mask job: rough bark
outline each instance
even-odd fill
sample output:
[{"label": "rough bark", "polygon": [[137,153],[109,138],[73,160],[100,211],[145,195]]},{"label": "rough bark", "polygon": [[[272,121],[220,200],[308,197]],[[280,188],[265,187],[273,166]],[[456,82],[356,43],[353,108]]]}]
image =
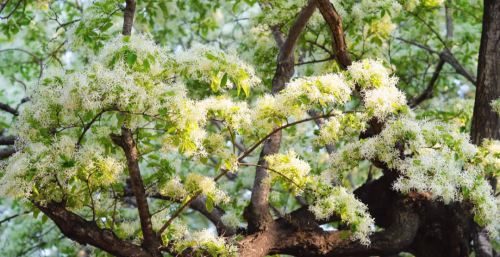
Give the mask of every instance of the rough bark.
[{"label": "rough bark", "polygon": [[483,27],[479,52],[478,73],[478,79],[473,117],[472,122],[471,135],[473,143],[480,145],[485,138],[500,139],[500,121],[499,114],[492,110],[490,103],[500,97],[500,7],[500,1],[490,0],[486,0],[484,3]]},{"label": "rough bark", "polygon": [[4,111],[8,112],[14,115],[14,116],[18,116],[18,111],[15,109],[6,104],[0,102],[0,109]]},{"label": "rough bark", "polygon": [[117,237],[110,229],[102,229],[98,227],[95,221],[88,221],[76,214],[66,210],[64,205],[60,203],[51,203],[41,204],[34,202],[35,205],[56,224],[63,234],[72,240],[84,245],[89,244],[104,250],[107,252],[119,257],[151,257],[151,254],[145,249],[139,246],[135,245]]},{"label": "rough bark", "polygon": [[124,13],[124,20],[122,34],[125,36],[130,36],[131,34],[133,23],[136,6],[136,1],[134,0],[126,0],[126,5]]},{"label": "rough bark", "polygon": [[12,136],[10,137],[0,137],[0,145],[13,145],[17,139],[17,137],[12,137]]},{"label": "rough bark", "polygon": [[8,147],[10,148],[6,148],[0,149],[0,159],[7,158],[13,155],[17,152],[16,148],[12,147]]},{"label": "rough bark", "polygon": [[130,129],[121,127],[122,135],[118,136],[111,133],[111,139],[122,148],[126,156],[128,169],[129,169],[130,179],[136,200],[139,213],[141,228],[144,238],[144,244],[152,256],[161,256],[159,249],[160,243],[156,237],[151,221],[151,216],[143,183],[139,167],[137,149],[136,144],[133,139],[133,135]]},{"label": "rough bark", "polygon": [[318,0],[317,3],[318,8],[323,16],[328,25],[330,29],[330,34],[332,42],[334,52],[337,61],[342,70],[344,70],[352,64],[352,59],[349,54],[345,41],[345,37],[342,25],[342,21],[331,2],[327,0]]}]

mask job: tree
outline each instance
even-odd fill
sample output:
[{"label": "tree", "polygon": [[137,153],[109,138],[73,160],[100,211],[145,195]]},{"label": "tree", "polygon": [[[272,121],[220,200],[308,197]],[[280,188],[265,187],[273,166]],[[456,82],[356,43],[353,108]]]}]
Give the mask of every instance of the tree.
[{"label": "tree", "polygon": [[[500,211],[495,193],[497,173],[500,169],[498,57],[500,2],[489,0],[472,5],[467,1],[451,0],[403,1],[389,0],[337,1],[211,2],[119,1],[37,1],[7,0],[1,3],[4,58],[17,60],[1,72],[26,91],[24,95],[6,94],[11,100],[0,107],[8,116],[3,117],[0,156],[0,195],[7,197],[3,204],[18,212],[0,222],[12,225],[21,217],[32,214],[40,229],[52,226],[48,240],[41,231],[25,238],[32,245],[4,252],[21,256],[49,248],[44,254],[78,255],[81,248],[68,242],[95,247],[94,254],[121,256],[262,256],[280,254],[299,256],[391,256],[406,252],[418,256],[481,256],[496,256],[489,238],[497,237]],[[473,113],[473,96],[467,89],[469,84],[477,87]],[[471,72],[478,61],[477,77]],[[19,243],[26,237],[15,237]],[[8,236],[16,233],[3,230]]]}]

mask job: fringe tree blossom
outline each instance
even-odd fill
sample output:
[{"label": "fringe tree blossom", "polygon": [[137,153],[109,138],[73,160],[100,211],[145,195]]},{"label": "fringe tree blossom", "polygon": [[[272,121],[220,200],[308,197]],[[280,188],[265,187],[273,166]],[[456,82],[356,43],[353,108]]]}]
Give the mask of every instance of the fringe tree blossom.
[{"label": "fringe tree blossom", "polygon": [[[475,219],[481,226],[486,224],[486,228],[491,235],[497,235],[496,227],[498,227],[500,218],[500,211],[498,207],[498,201],[492,194],[492,190],[483,176],[488,167],[496,167],[497,160],[488,157],[487,150],[479,151],[477,147],[470,143],[469,134],[460,133],[458,128],[453,125],[441,122],[414,119],[413,113],[409,113],[387,123],[386,127],[378,136],[348,144],[345,149],[332,155],[332,168],[325,171],[322,176],[326,178],[335,178],[344,172],[357,165],[360,160],[377,160],[386,163],[389,168],[397,169],[402,174],[392,186],[396,190],[405,193],[411,190],[431,193],[433,198],[447,202],[469,199],[474,205]],[[493,158],[496,153],[498,143],[487,140],[484,145],[484,149],[491,149]]]},{"label": "fringe tree blossom", "polygon": [[[343,187],[334,187],[328,182],[339,177],[363,159],[381,161],[400,172],[401,176],[392,187],[404,193],[413,190],[431,192],[434,198],[448,202],[471,199],[478,224],[485,225],[492,235],[500,217],[497,203],[483,178],[483,171],[498,170],[498,142],[486,141],[481,151],[469,142],[469,137],[450,124],[415,119],[414,114],[407,110],[405,95],[396,88],[397,78],[393,77],[380,60],[366,60],[355,62],[345,72],[293,79],[278,95],[264,94],[257,99],[255,105],[230,97],[227,91],[233,89],[243,98],[261,83],[253,68],[233,55],[200,45],[174,53],[169,48],[156,45],[149,34],[142,35],[108,38],[90,59],[84,70],[46,74],[29,93],[30,101],[13,127],[19,138],[17,142],[18,152],[1,165],[0,194],[16,198],[26,198],[43,203],[65,201],[70,210],[83,213],[90,205],[94,216],[104,215],[107,223],[115,218],[109,211],[115,189],[121,191],[126,177],[126,158],[114,145],[109,134],[120,134],[122,128],[132,129],[141,165],[155,170],[143,180],[148,186],[147,194],[160,193],[184,204],[195,195],[204,194],[207,198],[207,211],[213,204],[224,205],[230,202],[229,195],[216,184],[217,180],[196,170],[182,171],[173,153],[196,160],[193,165],[210,165],[208,159],[219,161],[208,169],[221,176],[220,172],[237,172],[242,160],[278,130],[313,119],[304,119],[309,110],[317,111],[327,122],[319,128],[318,144],[331,144],[350,131],[364,131],[369,120],[385,121],[385,129],[378,136],[350,143],[331,156],[332,166],[318,175],[312,174],[310,165],[293,150],[265,157],[269,165],[269,176],[262,182],[272,185],[280,183],[284,190],[292,190],[293,195],[305,193],[314,199],[309,208],[318,220],[337,215],[350,226],[351,239],[367,245],[375,226],[366,206]],[[190,233],[183,224],[175,220],[162,236],[164,241],[173,240],[172,248],[180,252],[186,247],[224,256],[236,255],[237,247],[225,239],[214,235],[207,230]],[[239,212],[248,201],[240,199],[233,207],[239,208],[222,216],[222,222],[231,227],[240,227]],[[117,226],[122,237],[134,237],[135,243],[140,241],[135,225],[127,223]],[[201,99],[192,98],[188,84],[211,90],[211,95]],[[346,111],[345,105],[350,101],[353,90],[360,91],[358,97],[362,106],[356,110]],[[159,228],[173,211],[166,209],[153,216],[153,226]],[[251,148],[238,156],[235,147],[236,137],[243,139]],[[241,182],[228,184],[225,188],[252,185],[252,177],[241,174]],[[214,132],[209,125],[216,122],[222,130]],[[279,193],[271,193],[271,201],[279,201]],[[367,1],[361,1],[361,10],[368,10]],[[82,43],[75,38],[73,44]]]}]

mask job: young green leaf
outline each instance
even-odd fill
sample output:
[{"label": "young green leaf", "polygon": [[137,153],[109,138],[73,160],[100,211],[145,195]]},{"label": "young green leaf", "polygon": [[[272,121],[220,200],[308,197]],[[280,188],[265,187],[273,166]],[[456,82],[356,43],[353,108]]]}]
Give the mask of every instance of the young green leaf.
[{"label": "young green leaf", "polygon": [[211,197],[207,197],[206,203],[206,207],[208,212],[211,213],[213,209],[213,199],[212,201]]},{"label": "young green leaf", "polygon": [[137,55],[133,54],[135,53],[132,53],[128,54],[127,58],[127,62],[130,68],[132,68],[137,58]]}]

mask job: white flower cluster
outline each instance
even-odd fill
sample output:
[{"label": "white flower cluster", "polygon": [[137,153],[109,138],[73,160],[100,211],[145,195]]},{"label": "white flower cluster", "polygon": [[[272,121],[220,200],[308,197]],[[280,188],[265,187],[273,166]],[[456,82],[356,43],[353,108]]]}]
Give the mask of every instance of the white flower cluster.
[{"label": "white flower cluster", "polygon": [[187,247],[191,247],[193,251],[207,251],[213,255],[225,257],[232,256],[238,256],[238,248],[234,245],[226,242],[224,238],[213,234],[208,229],[202,229],[204,230],[194,232],[186,236],[180,240],[174,242],[172,246],[175,251],[181,251]]},{"label": "white flower cluster", "polygon": [[255,126],[268,130],[281,125],[281,120],[293,115],[298,118],[304,117],[307,113],[307,111],[318,105],[326,107],[330,104],[335,104],[341,106],[345,104],[350,98],[354,85],[348,82],[343,74],[330,74],[322,76],[317,76],[299,78],[287,84],[285,89],[281,93],[274,96],[268,94],[261,97],[257,101],[255,109],[253,109],[255,121]]},{"label": "white flower cluster", "polygon": [[197,173],[189,173],[186,179],[185,184],[186,191],[191,192],[195,192],[201,190],[205,194],[211,198],[216,205],[222,202],[228,203],[230,199],[228,195],[223,191],[217,188],[216,184],[212,178],[206,177],[201,175]]},{"label": "white flower cluster", "polygon": [[485,141],[485,149],[491,149],[492,157],[484,156],[484,163],[476,160],[481,159],[477,147],[470,143],[468,134],[458,132],[458,128],[450,124],[435,121],[415,120],[411,113],[396,120],[389,120],[384,130],[377,136],[347,145],[345,149],[332,155],[333,167],[322,174],[323,178],[329,179],[338,177],[341,173],[356,165],[361,159],[383,161],[390,168],[396,169],[402,174],[393,185],[394,189],[403,193],[412,190],[429,192],[434,199],[440,199],[447,203],[451,201],[460,201],[469,197],[475,208],[478,224],[482,225],[486,224],[489,232],[495,235],[500,218],[500,211],[498,207],[498,202],[491,193],[491,188],[482,176],[488,164],[496,165],[498,161],[496,153],[498,144],[491,141]]},{"label": "white flower cluster", "polygon": [[[309,210],[313,213],[318,220],[327,219],[333,215],[337,215],[344,221],[351,226],[352,235],[350,240],[358,240],[365,245],[370,245],[369,235],[374,231],[374,221],[371,217],[365,205],[361,202],[351,193],[347,192],[344,187],[334,187],[325,183],[325,180],[321,177],[310,174],[311,169],[308,163],[299,159],[296,153],[292,150],[288,150],[286,154],[277,154],[265,157],[269,164],[269,168],[273,170],[269,172],[269,177],[262,183],[274,183],[279,180],[283,185],[284,189],[290,188],[299,193],[306,189],[312,191],[315,199],[313,203],[309,206]],[[275,200],[279,200],[279,194],[275,194],[278,196],[272,196]],[[290,182],[291,179],[294,183]]]},{"label": "white flower cluster", "polygon": [[371,17],[377,17],[376,21],[377,25],[372,26],[372,33],[381,33],[388,34],[395,29],[395,26],[388,15],[385,15],[382,20],[378,17],[381,10],[383,9],[393,14],[399,13],[402,9],[401,4],[395,0],[372,0],[350,1],[331,0],[332,4],[334,5],[337,12],[345,23],[347,22],[358,27],[363,25],[365,20]]},{"label": "white flower cluster", "polygon": [[346,129],[352,129],[358,132],[365,131],[366,127],[366,123],[369,116],[364,113],[350,113],[346,115],[339,110],[335,110],[330,113],[334,116],[328,118],[324,125],[320,126],[319,135],[316,141],[317,144],[322,145],[334,143],[341,137],[343,133],[348,133]]},{"label": "white flower cluster", "polygon": [[232,228],[236,228],[240,226],[241,223],[240,216],[235,213],[236,212],[230,211],[226,211],[226,213],[221,217],[221,221],[227,226]]},{"label": "white flower cluster", "polygon": [[396,86],[398,81],[397,77],[390,76],[389,70],[384,67],[381,60],[366,59],[361,62],[354,62],[348,69],[350,77],[356,84],[360,86],[362,90],[361,92],[364,96],[364,103],[365,107],[369,112],[369,116],[375,116],[380,121],[385,121],[386,117],[391,113],[397,113],[398,110],[406,111],[406,98],[403,92],[399,91]]},{"label": "white flower cluster", "polygon": [[500,99],[496,99],[498,100],[493,100],[490,105],[491,105],[491,106],[495,112],[500,113]]},{"label": "white flower cluster", "polygon": [[309,174],[311,169],[308,163],[304,161],[299,159],[298,156],[293,149],[289,149],[285,154],[276,154],[269,156],[264,157],[268,163],[270,171],[268,173],[268,177],[264,179],[262,183],[267,183],[273,185],[278,181],[282,183],[285,190],[293,188],[297,192],[301,192],[308,182],[310,182]]},{"label": "white flower cluster", "polygon": [[[20,138],[18,146],[25,151],[17,153],[2,168],[4,175],[0,181],[0,192],[11,197],[22,197],[43,192],[42,198],[48,200],[54,199],[59,200],[63,193],[88,186],[107,186],[119,180],[124,166],[124,156],[111,154],[109,134],[113,132],[118,134],[121,125],[134,129],[138,126],[166,130],[170,133],[161,132],[160,139],[167,147],[173,147],[188,155],[209,156],[203,144],[208,134],[204,128],[210,115],[224,119],[224,124],[235,131],[251,129],[250,111],[246,102],[233,103],[228,97],[213,97],[198,101],[189,99],[184,85],[170,78],[177,76],[200,81],[198,77],[192,77],[184,68],[210,63],[220,71],[228,74],[226,79],[252,88],[259,81],[250,68],[233,56],[220,54],[224,60],[210,60],[210,55],[198,56],[197,65],[192,65],[193,59],[184,59],[189,53],[183,52],[177,56],[167,48],[157,46],[149,35],[139,35],[132,37],[116,37],[109,40],[92,60],[85,70],[76,72],[46,74],[38,85],[29,92],[30,101],[13,128]],[[231,167],[235,167],[235,156],[224,149],[224,144],[217,144],[207,150],[221,155]],[[215,189],[210,192],[218,203],[227,197]],[[56,185],[55,180],[66,182],[71,180],[77,183],[62,183],[62,188]],[[203,47],[193,51],[201,55]],[[181,190],[176,196],[186,195]]]},{"label": "white flower cluster", "polygon": [[342,220],[351,226],[351,240],[359,240],[364,245],[369,245],[370,243],[369,235],[374,232],[374,221],[371,217],[365,205],[343,187],[335,187],[322,185],[321,191],[317,189],[315,191],[316,201],[309,205],[309,209],[315,216],[319,220],[325,219],[325,220],[334,215],[338,215]]},{"label": "white flower cluster", "polygon": [[482,144],[480,148],[480,152],[477,157],[481,161],[480,164],[484,167],[486,172],[490,173],[494,173],[495,175],[500,173],[500,141],[496,140],[489,139],[485,139]]}]

